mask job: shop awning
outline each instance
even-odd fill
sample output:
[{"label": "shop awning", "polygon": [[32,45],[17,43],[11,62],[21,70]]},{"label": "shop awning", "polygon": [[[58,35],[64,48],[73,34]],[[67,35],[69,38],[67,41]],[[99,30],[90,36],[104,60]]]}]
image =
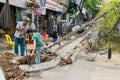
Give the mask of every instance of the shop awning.
[{"label": "shop awning", "polygon": [[[22,8],[26,8],[26,0],[8,0],[10,5]],[[7,1],[5,0],[0,0],[0,3],[5,3]]]},{"label": "shop awning", "polygon": [[46,0],[46,8],[51,10],[59,12],[63,12],[63,6],[58,3],[55,2],[51,0]]}]

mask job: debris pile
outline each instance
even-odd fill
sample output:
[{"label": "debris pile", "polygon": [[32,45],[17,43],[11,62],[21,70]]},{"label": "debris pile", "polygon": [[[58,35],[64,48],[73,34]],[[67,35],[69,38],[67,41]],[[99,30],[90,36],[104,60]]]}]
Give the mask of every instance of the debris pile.
[{"label": "debris pile", "polygon": [[45,50],[41,56],[41,62],[47,62],[52,60],[57,57],[57,54],[54,52],[49,51],[51,50]]},{"label": "debris pile", "polygon": [[25,56],[17,60],[19,64],[27,64],[28,65],[35,64],[35,55],[33,56],[28,55],[26,56]]},{"label": "debris pile", "polygon": [[[55,56],[57,56],[55,52],[51,52],[50,50],[45,50],[41,55],[41,62],[46,62],[50,61],[55,58],[57,57]],[[18,60],[19,63],[22,64],[26,64],[30,65],[35,64],[35,59],[36,53],[35,51],[35,55],[32,56],[28,55],[23,57],[19,59]],[[31,50],[33,49],[27,51],[31,53],[33,51]]]},{"label": "debris pile", "polygon": [[0,67],[2,67],[2,69],[3,69],[6,80],[23,80],[23,78],[28,77],[27,72],[23,70],[21,70],[18,66],[18,64],[14,63],[11,62],[12,58],[13,60],[15,56],[14,55],[14,54],[8,52],[4,52],[6,53],[0,55]]},{"label": "debris pile", "polygon": [[68,58],[64,59],[62,58],[60,63],[59,64],[60,66],[64,66],[69,64],[73,64],[71,63],[73,62],[70,56]]}]

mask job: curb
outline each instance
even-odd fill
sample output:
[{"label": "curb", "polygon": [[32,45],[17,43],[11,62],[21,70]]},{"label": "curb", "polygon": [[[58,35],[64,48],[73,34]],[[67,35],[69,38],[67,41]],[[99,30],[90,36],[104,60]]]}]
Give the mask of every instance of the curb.
[{"label": "curb", "polygon": [[60,57],[57,57],[57,58],[48,62],[43,63],[39,64],[27,65],[20,65],[19,67],[22,69],[27,71],[28,72],[37,72],[51,69],[52,68],[53,68],[58,65],[61,60]]}]

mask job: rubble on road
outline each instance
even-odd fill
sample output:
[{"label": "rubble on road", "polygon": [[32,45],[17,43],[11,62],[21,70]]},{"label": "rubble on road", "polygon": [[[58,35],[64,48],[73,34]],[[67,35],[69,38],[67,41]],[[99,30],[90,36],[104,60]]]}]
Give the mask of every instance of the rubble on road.
[{"label": "rubble on road", "polygon": [[[5,53],[1,53],[0,56],[0,67],[2,67],[2,69],[3,69],[6,80],[24,80],[22,79],[29,76],[27,73],[27,71],[23,70],[20,68],[19,69],[19,65],[26,64],[26,65],[30,65],[35,64],[35,55],[31,57],[32,56],[26,55],[28,56],[21,57],[17,56],[20,58],[16,58],[18,57],[13,54],[14,53],[8,52],[3,52]],[[54,52],[48,51],[50,50],[45,50],[43,54],[41,56],[41,62],[47,62],[52,60],[57,57],[56,53]]]},{"label": "rubble on road", "polygon": [[[54,52],[49,51],[51,50],[45,50],[41,55],[41,62],[44,63],[42,62],[47,62],[52,60],[57,57],[56,53]],[[31,55],[26,55],[28,56],[25,56],[17,60],[20,64],[26,64],[30,65],[35,64],[35,56],[37,55],[29,56]],[[30,50],[27,51],[31,53],[32,51],[32,50],[31,48]],[[35,53],[36,55],[36,52]]]},{"label": "rubble on road", "polygon": [[52,60],[56,58],[57,56],[57,54],[56,53],[46,49],[43,53],[42,55],[41,53],[41,62],[47,62]]},{"label": "rubble on road", "polygon": [[3,69],[6,80],[23,80],[23,78],[28,77],[28,75],[26,71],[21,69],[18,67],[19,65],[15,63],[12,63],[11,60],[14,59],[15,55],[14,57],[14,54],[7,52],[6,51],[3,55],[1,52],[0,57],[0,67],[2,67],[2,69]]},{"label": "rubble on road", "polygon": [[66,58],[68,59],[61,59],[61,62],[59,64],[60,66],[64,66],[70,64],[74,63],[73,62],[71,58],[71,57]]},{"label": "rubble on road", "polygon": [[27,56],[22,57],[17,60],[20,65],[26,64],[29,65],[35,64],[35,55],[31,57],[32,56],[27,55]]}]

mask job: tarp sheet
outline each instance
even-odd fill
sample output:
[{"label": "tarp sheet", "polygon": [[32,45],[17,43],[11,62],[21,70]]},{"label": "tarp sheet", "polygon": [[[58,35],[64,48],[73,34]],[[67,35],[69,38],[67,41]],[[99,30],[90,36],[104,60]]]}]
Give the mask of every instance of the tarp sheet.
[{"label": "tarp sheet", "polygon": [[6,0],[6,2],[3,7],[0,14],[0,25],[2,28],[3,29],[9,29],[10,25],[10,7],[9,2],[10,1]]}]

